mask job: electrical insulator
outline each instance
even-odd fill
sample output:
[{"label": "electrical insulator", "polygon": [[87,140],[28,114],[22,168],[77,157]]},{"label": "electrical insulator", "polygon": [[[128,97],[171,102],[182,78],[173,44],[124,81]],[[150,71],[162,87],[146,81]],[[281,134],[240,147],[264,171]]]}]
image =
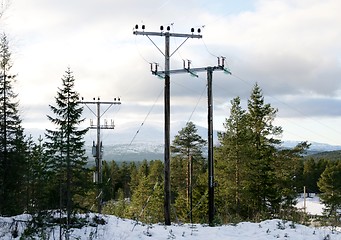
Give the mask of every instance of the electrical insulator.
[{"label": "electrical insulator", "polygon": [[99,182],[96,180],[98,180],[97,175],[97,173],[95,172],[93,172],[93,182],[95,183]]},{"label": "electrical insulator", "polygon": [[95,143],[93,140],[92,153],[93,157],[96,157],[97,156],[96,152],[97,154],[97,149],[95,145]]},{"label": "electrical insulator", "polygon": [[224,67],[225,57],[218,57],[218,66],[223,67]]}]

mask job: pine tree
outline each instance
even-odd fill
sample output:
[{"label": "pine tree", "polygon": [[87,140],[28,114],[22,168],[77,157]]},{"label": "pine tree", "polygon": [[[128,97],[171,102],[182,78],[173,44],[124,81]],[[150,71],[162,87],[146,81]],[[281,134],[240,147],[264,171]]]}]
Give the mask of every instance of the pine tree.
[{"label": "pine tree", "polygon": [[224,222],[244,220],[250,219],[258,221],[262,218],[270,217],[288,210],[292,211],[297,192],[296,176],[300,176],[302,169],[302,153],[310,146],[304,142],[292,149],[280,150],[279,145],[281,142],[279,138],[282,132],[281,127],[272,125],[278,111],[269,104],[266,104],[260,88],[256,83],[248,101],[248,109],[244,111],[240,105],[240,98],[238,97],[232,100],[231,114],[224,124],[225,130],[217,135],[221,145],[215,148],[216,158],[216,178],[218,185],[216,189],[217,211],[222,221]]},{"label": "pine tree", "polygon": [[[130,184],[132,176],[132,172],[134,168],[134,164],[128,164],[128,163],[124,161],[121,165],[119,170],[118,173],[112,173],[118,175],[120,183],[118,187],[121,188],[122,188],[124,196],[124,198],[130,198],[131,196],[131,189]],[[116,191],[118,190],[117,188]]]},{"label": "pine tree", "polygon": [[148,176],[148,180],[150,184],[150,187],[153,187],[153,191],[147,207],[146,210],[147,216],[148,214],[149,219],[148,221],[155,223],[160,222],[163,220],[164,216],[163,211],[159,210],[163,208],[164,191],[164,187],[163,189],[164,183],[163,172],[164,166],[163,162],[159,160],[154,160],[150,162],[150,172]]},{"label": "pine tree", "polygon": [[[205,172],[205,159],[203,156],[202,149],[207,142],[197,133],[197,129],[193,122],[188,122],[184,128],[182,128],[174,138],[171,148],[172,152],[171,169],[172,167],[171,176],[171,183],[173,187],[174,198],[176,198],[175,205],[178,209],[178,217],[184,221],[187,220],[192,220],[192,213],[191,209],[193,205],[193,189],[197,184],[198,178],[202,172]],[[185,209],[183,203],[183,202],[187,202]]]},{"label": "pine tree", "polygon": [[217,162],[216,167],[216,177],[218,184],[216,197],[220,212],[217,213],[227,222],[229,217],[232,216],[235,220],[247,218],[248,201],[245,190],[245,182],[248,176],[247,169],[247,163],[250,154],[249,152],[250,134],[249,129],[247,126],[247,118],[246,111],[242,109],[239,96],[231,101],[230,117],[224,123],[225,132],[218,132],[218,139],[221,145],[216,150],[216,157]]},{"label": "pine tree", "polygon": [[326,205],[325,213],[324,213],[327,217],[331,218],[334,226],[340,226],[340,219],[341,213],[340,215],[341,205],[341,164],[338,160],[337,162],[330,162],[326,169],[322,174],[318,182],[318,186],[322,192],[321,197],[322,202]]},{"label": "pine tree", "polygon": [[276,201],[272,201],[272,210],[277,214],[281,214],[280,217],[283,218],[288,219],[292,214],[295,211],[294,206],[296,203],[297,196],[302,190],[302,184],[303,180],[301,176],[303,172],[303,157],[306,151],[310,145],[306,142],[301,142],[291,149],[282,149],[277,151],[274,163],[274,176],[276,180],[274,187],[277,192],[277,197]]},{"label": "pine tree", "polygon": [[[163,181],[164,183],[163,174],[163,163],[159,160],[155,161],[151,161],[150,164],[146,163],[149,170],[147,175],[142,174],[139,180],[138,186],[134,189],[129,207],[129,211],[128,216],[139,221],[150,223],[154,223],[159,222],[163,220],[163,212],[159,210],[162,209],[163,203]],[[139,172],[144,172],[146,165],[140,165]],[[144,170],[140,171],[142,167]]]},{"label": "pine tree", "polygon": [[308,194],[313,193],[320,193],[320,189],[318,187],[317,183],[321,175],[327,167],[328,161],[324,159],[321,159],[317,160],[313,158],[308,158],[304,163],[304,169],[303,173],[304,179],[304,186],[306,186],[306,190]]},{"label": "pine tree", "polygon": [[15,76],[9,74],[12,66],[11,61],[11,53],[9,49],[9,42],[6,35],[4,33],[0,38],[0,68],[1,72],[0,79],[0,214],[9,215],[21,213],[26,205],[25,199],[21,194],[24,187],[26,167],[27,167],[27,160],[25,156],[26,147],[25,142],[24,130],[21,125],[21,121],[18,110],[17,94],[14,93],[12,84]]},{"label": "pine tree", "polygon": [[119,175],[118,177],[119,168],[116,162],[112,160],[109,164],[107,161],[103,161],[103,165],[102,169],[103,175],[103,189],[102,187],[103,195],[103,201],[105,202],[115,198],[115,193],[117,189],[119,181]]},{"label": "pine tree", "polygon": [[[54,130],[47,129],[45,135],[47,140],[46,143],[47,152],[49,157],[49,170],[52,175],[52,186],[54,193],[52,197],[52,207],[57,208],[66,209],[67,215],[67,223],[70,224],[70,220],[71,214],[76,208],[73,198],[76,194],[80,195],[84,194],[87,188],[90,184],[87,172],[88,171],[85,167],[87,160],[84,147],[84,136],[89,129],[79,129],[79,125],[83,120],[82,115],[83,107],[80,106],[79,99],[79,94],[74,90],[75,84],[75,79],[69,67],[62,79],[62,87],[58,89],[57,96],[55,97],[56,105],[49,105],[54,116],[48,115],[48,119],[56,126]],[[56,193],[59,198],[55,199]]]}]

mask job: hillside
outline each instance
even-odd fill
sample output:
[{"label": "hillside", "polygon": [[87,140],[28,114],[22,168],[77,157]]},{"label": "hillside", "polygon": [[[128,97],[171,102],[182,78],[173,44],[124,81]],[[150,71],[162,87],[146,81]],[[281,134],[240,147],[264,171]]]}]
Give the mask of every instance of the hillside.
[{"label": "hillside", "polygon": [[317,160],[322,159],[330,160],[332,161],[341,160],[341,150],[337,150],[335,151],[327,151],[315,153],[310,155],[306,156],[306,158],[312,158]]},{"label": "hillside", "polygon": [[[115,160],[116,162],[120,162],[127,161],[125,162],[135,161],[152,160],[156,160],[163,159],[163,153],[164,149],[163,144],[149,143],[134,143],[132,144],[116,144],[109,146],[103,146],[103,160],[110,161]],[[92,147],[87,145],[86,149],[86,153],[89,158],[90,162],[94,159],[92,155]]]}]

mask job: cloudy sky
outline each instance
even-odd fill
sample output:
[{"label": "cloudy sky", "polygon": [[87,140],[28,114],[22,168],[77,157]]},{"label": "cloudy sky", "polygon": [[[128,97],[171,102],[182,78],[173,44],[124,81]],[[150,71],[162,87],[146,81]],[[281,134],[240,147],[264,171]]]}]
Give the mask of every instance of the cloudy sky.
[{"label": "cloudy sky", "polygon": [[[225,0],[208,1],[204,0],[142,0],[11,0],[10,5],[1,19],[0,28],[8,35],[13,56],[13,72],[18,74],[15,90],[19,95],[21,114],[24,126],[28,130],[35,128],[45,129],[50,127],[45,114],[50,114],[48,104],[52,105],[65,70],[70,67],[76,79],[76,90],[87,100],[99,97],[105,102],[120,96],[122,104],[113,106],[102,118],[115,120],[116,128],[113,133],[125,134],[127,139],[132,138],[143,121],[145,123],[138,136],[143,138],[143,129],[157,127],[161,132],[163,128],[163,81],[150,73],[150,62],[160,63],[160,70],[164,69],[164,57],[147,37],[133,35],[134,24],[146,25],[146,31],[159,31],[160,25],[171,27],[171,32],[190,33],[191,28],[201,28],[203,39],[189,39],[171,58],[171,69],[181,69],[183,59],[190,59],[193,67],[217,66],[217,56],[224,56],[232,75],[217,71],[213,75],[214,115],[214,128],[222,131],[224,119],[229,116],[230,100],[237,96],[241,96],[244,108],[253,86],[257,82],[263,90],[266,101],[279,110],[275,123],[284,129],[282,140],[304,140],[341,145],[341,39],[340,16],[341,0],[245,0],[241,1]],[[206,73],[200,73],[198,78],[183,74],[171,75],[171,130],[177,132],[189,120],[202,127],[207,127]],[[181,45],[183,38],[171,38],[171,52]],[[151,38],[160,49],[164,50],[164,39],[160,37]],[[93,118],[89,109],[85,109],[85,117]]]}]

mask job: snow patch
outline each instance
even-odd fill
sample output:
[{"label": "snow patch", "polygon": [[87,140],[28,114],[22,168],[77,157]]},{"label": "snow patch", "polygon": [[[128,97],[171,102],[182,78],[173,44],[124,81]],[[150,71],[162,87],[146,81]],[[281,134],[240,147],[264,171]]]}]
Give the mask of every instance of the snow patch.
[{"label": "snow patch", "polygon": [[[255,240],[272,239],[292,239],[299,240],[307,239],[311,240],[332,239],[341,239],[341,229],[334,231],[330,228],[326,227],[322,228],[313,228],[290,222],[277,219],[264,221],[259,223],[242,222],[235,225],[226,225],[214,227],[209,227],[206,225],[198,225],[187,224],[166,226],[162,224],[155,224],[149,225],[131,220],[118,218],[114,216],[103,216],[107,223],[106,225],[91,226],[87,226],[80,229],[72,229],[70,239],[116,239],[120,240],[131,239],[193,239],[200,240],[215,239],[244,240],[251,239]],[[14,220],[27,220],[31,217],[28,215],[20,215],[12,218],[0,218],[0,238],[4,240],[14,239],[18,239],[25,228],[18,228],[18,237],[14,238],[10,227]],[[50,239],[54,239],[55,236],[59,236],[59,227],[56,227],[49,232]]]}]

